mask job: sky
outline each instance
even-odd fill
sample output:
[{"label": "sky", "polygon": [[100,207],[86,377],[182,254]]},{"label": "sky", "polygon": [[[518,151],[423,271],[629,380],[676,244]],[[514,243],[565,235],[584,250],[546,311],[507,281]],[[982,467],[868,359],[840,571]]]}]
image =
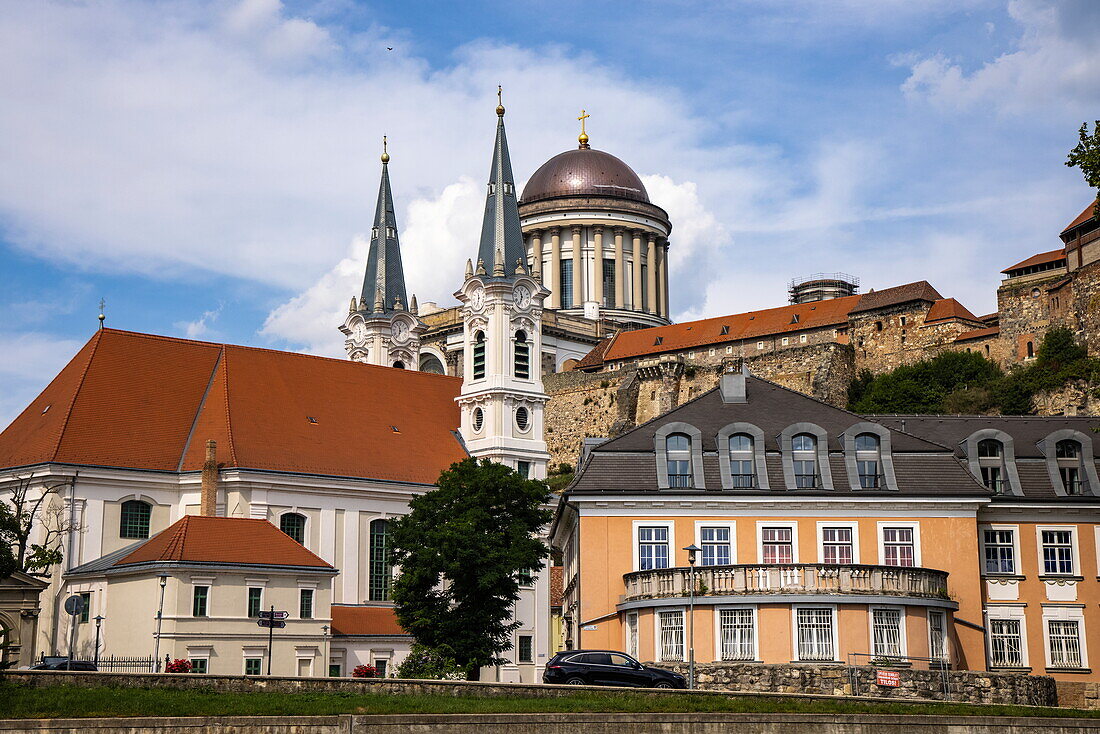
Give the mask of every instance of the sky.
[{"label": "sky", "polygon": [[575,145],[580,109],[586,109],[592,145],[622,158],[642,176],[653,201],[671,213],[670,300],[675,321],[783,305],[789,279],[821,271],[857,275],[863,291],[923,279],[980,315],[995,310],[1000,270],[1037,252],[1059,248],[1058,234],[1095,195],[1064,161],[1082,122],[1100,117],[1100,2],[1085,0],[727,0],[377,2],[354,0],[3,0],[0,31],[0,427],[12,419],[94,333],[102,297],[108,327],[342,356],[342,337],[336,329],[361,282],[379,175],[380,138],[386,134],[408,290],[424,302],[451,304],[466,260],[475,253],[493,140],[497,84],[503,85],[513,166],[520,185],[544,160]]}]

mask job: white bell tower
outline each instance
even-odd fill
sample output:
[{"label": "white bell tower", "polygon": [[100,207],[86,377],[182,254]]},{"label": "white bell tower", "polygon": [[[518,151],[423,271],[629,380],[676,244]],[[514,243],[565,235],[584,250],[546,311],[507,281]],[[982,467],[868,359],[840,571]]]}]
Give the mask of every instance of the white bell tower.
[{"label": "white bell tower", "polygon": [[544,410],[547,399],[541,377],[541,320],[543,301],[551,292],[528,272],[525,247],[519,222],[517,198],[505,134],[503,106],[498,104],[496,139],[476,271],[468,261],[465,281],[455,296],[461,302],[464,328],[464,378],[460,398],[462,436],[471,455],[505,464],[532,478],[545,479],[549,456],[544,438]]}]

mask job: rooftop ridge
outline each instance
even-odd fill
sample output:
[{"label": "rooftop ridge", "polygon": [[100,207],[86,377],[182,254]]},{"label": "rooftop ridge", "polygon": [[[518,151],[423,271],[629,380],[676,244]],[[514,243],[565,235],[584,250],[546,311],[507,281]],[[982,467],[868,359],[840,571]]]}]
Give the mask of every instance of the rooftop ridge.
[{"label": "rooftop ridge", "polygon": [[65,418],[60,424],[57,435],[49,455],[51,461],[56,460],[63,438],[72,416],[72,412],[79,397],[90,368],[103,337],[105,329],[99,328],[92,338],[92,347],[88,354],[88,358],[81,371],[80,377],[73,391],[72,396],[66,409]]},{"label": "rooftop ridge", "polygon": [[229,354],[227,349],[223,346],[220,357],[220,361],[222,365],[223,390],[224,394],[224,415],[226,423],[226,429],[228,440],[228,449],[231,462],[235,465],[238,463],[236,454],[232,418],[230,394],[229,367]]}]

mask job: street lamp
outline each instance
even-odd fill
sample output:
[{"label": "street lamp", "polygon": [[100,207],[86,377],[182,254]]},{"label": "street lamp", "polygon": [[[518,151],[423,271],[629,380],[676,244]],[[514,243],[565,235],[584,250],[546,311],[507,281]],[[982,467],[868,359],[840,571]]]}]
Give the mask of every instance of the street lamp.
[{"label": "street lamp", "polygon": [[154,672],[160,672],[161,663],[159,657],[160,641],[163,617],[164,600],[166,583],[169,576],[166,572],[159,575],[160,595],[159,605],[157,613],[157,620],[155,638],[154,663]]},{"label": "street lamp", "polygon": [[101,615],[97,615],[94,619],[96,626],[95,648],[94,653],[94,662],[97,669],[99,660],[100,642],[101,624],[105,617]]},{"label": "street lamp", "polygon": [[701,549],[693,543],[683,549],[688,552],[689,571],[690,581],[689,604],[689,689],[694,689],[695,683],[694,631],[694,599],[696,587],[695,574],[695,567],[697,554]]}]

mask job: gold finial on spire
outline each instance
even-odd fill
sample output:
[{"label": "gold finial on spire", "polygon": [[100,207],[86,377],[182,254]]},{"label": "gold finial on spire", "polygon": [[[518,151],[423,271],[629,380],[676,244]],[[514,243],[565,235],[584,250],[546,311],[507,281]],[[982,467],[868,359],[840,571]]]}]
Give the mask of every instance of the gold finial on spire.
[{"label": "gold finial on spire", "polygon": [[505,109],[502,103],[502,89],[501,85],[498,85],[498,105],[496,108],[496,112],[499,117],[503,117],[505,113]]},{"label": "gold finial on spire", "polygon": [[381,160],[383,164],[388,164],[390,157],[388,153],[387,137],[384,134],[383,139],[383,152],[381,156]]},{"label": "gold finial on spire", "polygon": [[104,328],[105,316],[104,312],[105,306],[105,301],[102,297],[99,303],[99,308],[100,312],[98,316],[99,324],[99,328],[102,329]]},{"label": "gold finial on spire", "polygon": [[585,122],[591,115],[587,114],[583,108],[581,114],[577,119],[582,122],[582,131],[578,138],[580,148],[585,149],[589,148],[589,137],[586,132],[585,127]]}]

